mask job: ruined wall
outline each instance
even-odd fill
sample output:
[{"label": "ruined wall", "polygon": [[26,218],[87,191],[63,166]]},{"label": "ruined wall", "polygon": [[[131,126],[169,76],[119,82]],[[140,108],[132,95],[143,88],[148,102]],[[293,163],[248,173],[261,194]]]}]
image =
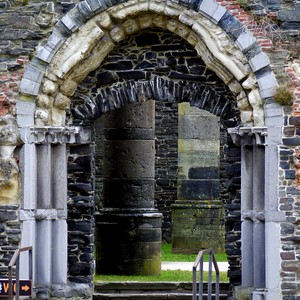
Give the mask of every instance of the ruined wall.
[{"label": "ruined wall", "polygon": [[[299,191],[297,187],[298,180],[299,122],[298,118],[299,112],[300,87],[299,82],[299,51],[297,47],[299,43],[299,3],[295,1],[247,1],[238,3],[234,1],[219,1],[234,15],[250,29],[258,39],[263,50],[267,52],[271,62],[271,66],[280,82],[292,81],[294,103],[293,107],[284,109],[285,117],[284,139],[280,152],[280,176],[279,208],[284,214],[285,218],[282,224],[282,255],[283,283],[282,287],[286,293],[285,299],[296,299],[297,288],[299,284],[296,277],[296,273],[299,269]],[[24,66],[36,51],[37,47],[45,41],[49,35],[55,22],[74,5],[75,1],[63,2],[53,1],[12,1],[0,0],[0,18],[1,22],[0,33],[0,117],[1,147],[1,179],[0,200],[4,210],[12,209],[13,213],[9,217],[6,213],[1,217],[2,227],[1,237],[4,243],[1,247],[1,252],[6,263],[17,245],[20,225],[17,220],[17,212],[20,201],[20,183],[18,175],[18,153],[16,146],[18,142],[17,136],[11,133],[16,131],[15,116],[15,103],[17,99],[19,82],[22,75]],[[11,227],[13,222],[15,238],[11,239]],[[284,33],[279,29],[285,29]],[[12,224],[10,218],[14,218]],[[275,26],[269,27],[270,24]]]},{"label": "ruined wall", "polygon": [[[176,101],[194,101],[193,105],[202,106],[214,113],[219,113],[223,103],[233,103],[232,95],[219,80],[213,72],[209,71],[202,60],[197,57],[197,53],[193,50],[180,38],[166,31],[152,31],[148,30],[120,44],[116,50],[112,51],[98,71],[93,71],[82,83],[75,94],[72,108],[73,116],[69,118],[75,123],[87,122],[80,117],[79,108],[85,97],[92,97],[96,103],[101,97],[109,99],[121,94],[121,87],[126,79],[134,80],[134,86],[149,86],[156,101],[156,125],[155,129],[156,139],[156,206],[163,215],[163,239],[169,242],[171,238],[171,206],[177,199],[177,163],[178,157],[177,150],[178,146],[177,137],[178,117]],[[100,155],[96,158],[99,177],[101,175],[101,151],[102,147],[101,138],[101,126],[96,125],[97,143],[96,150]],[[199,94],[195,95],[189,86],[197,82],[200,86]],[[123,93],[134,95],[136,92],[133,87],[125,86]],[[101,196],[101,187],[100,182],[96,192],[97,198]],[[169,97],[165,91],[164,79],[168,85]],[[204,97],[203,104],[198,98]],[[209,155],[214,154],[207,148]],[[210,130],[220,130],[214,127]],[[150,84],[145,81],[151,79]],[[211,105],[212,100],[216,106]],[[208,195],[206,190],[203,195]],[[101,123],[101,119],[95,123]],[[202,92],[204,96],[199,96]]]}]

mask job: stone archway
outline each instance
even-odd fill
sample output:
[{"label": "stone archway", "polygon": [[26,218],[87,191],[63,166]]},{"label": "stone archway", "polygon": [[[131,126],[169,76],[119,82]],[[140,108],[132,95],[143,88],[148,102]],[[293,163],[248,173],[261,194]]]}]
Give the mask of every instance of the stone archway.
[{"label": "stone archway", "polygon": [[[181,109],[180,134],[172,144],[181,142],[176,153],[181,154],[181,173],[178,180],[181,192],[175,191],[177,198],[185,201],[177,201],[176,215],[189,211],[191,225],[189,235],[190,243],[185,242],[186,250],[195,252],[200,248],[214,245],[216,251],[224,247],[224,229],[216,216],[223,216],[222,208],[229,189],[233,198],[238,187],[228,181],[226,168],[223,163],[223,174],[222,203],[220,200],[212,201],[219,193],[219,170],[213,169],[219,162],[219,143],[216,136],[221,134],[218,123],[211,128],[214,134],[207,127],[207,119],[219,119],[231,127],[240,124],[238,109],[234,105],[234,98],[226,86],[212,71],[208,70],[196,51],[180,38],[167,31],[161,31],[155,28],[130,37],[114,49],[99,68],[88,75],[79,86],[72,99],[71,114],[68,118],[69,124],[87,125],[100,116],[106,119],[105,110],[111,115],[117,115],[110,135],[108,127],[102,137],[101,143],[96,139],[96,145],[109,144],[108,153],[115,153],[110,155],[102,154],[101,160],[104,156],[118,165],[125,175],[118,175],[118,180],[112,180],[106,171],[102,182],[105,192],[97,188],[96,198],[100,193],[107,210],[110,206],[110,214],[113,207],[120,215],[120,207],[131,208],[131,212],[142,204],[144,211],[149,205],[140,191],[147,188],[149,195],[154,194],[154,187],[149,189],[149,178],[142,189],[138,182],[145,174],[141,171],[134,181],[135,192],[128,188],[128,184],[124,187],[124,181],[133,176],[133,172],[123,168],[121,161],[128,161],[127,165],[131,165],[133,160],[137,169],[142,165],[137,158],[128,157],[121,151],[112,150],[113,140],[128,140],[126,144],[126,153],[131,142],[139,136],[144,140],[143,144],[147,145],[146,128],[140,128],[140,134],[134,127],[129,130],[121,127],[125,115],[137,115],[133,106],[144,105],[147,100],[155,100],[155,107],[162,104],[163,110],[169,110],[170,105],[184,102],[191,105],[191,116]],[[175,228],[173,223],[172,239],[173,243],[173,251],[183,251],[183,240],[188,240],[179,229],[180,225]],[[165,201],[160,203],[160,213],[164,211],[163,224],[163,234],[166,229],[166,220],[171,220],[171,212],[165,211],[171,209],[169,196],[170,192],[166,191]],[[183,128],[189,122],[194,129],[189,135]],[[200,108],[209,112],[196,118],[196,112]],[[209,148],[202,147],[204,139],[210,139]],[[204,169],[211,172],[209,179],[201,174]],[[229,146],[225,135],[222,142],[227,145],[226,152],[230,153]],[[165,161],[165,155],[160,150],[161,156],[158,161]],[[203,160],[213,157],[211,166]],[[168,127],[160,130],[169,132],[176,129]],[[142,160],[145,164],[151,154],[147,152],[147,156]],[[131,119],[131,123],[138,127],[137,120]],[[106,197],[114,198],[114,203],[107,201]],[[204,186],[210,186],[214,191],[205,190]],[[108,181],[111,182],[109,192],[107,191]],[[101,170],[101,163],[97,161],[97,166]],[[166,181],[166,172],[161,179]],[[230,177],[232,182],[234,177],[232,173]],[[186,158],[187,165],[182,164]],[[107,252],[112,255],[113,249]],[[218,237],[215,241],[211,236]],[[196,186],[202,186],[199,191]],[[110,270],[114,267],[111,262]],[[213,144],[210,140],[217,140]],[[115,253],[114,257],[121,256]],[[206,124],[201,126],[201,121]],[[170,157],[170,162],[175,159]],[[231,159],[233,164],[233,153]],[[111,192],[115,188],[115,193]]]},{"label": "stone archway", "polygon": [[[260,49],[253,36],[220,5],[213,1],[194,2],[190,4],[165,1],[114,1],[115,6],[101,1],[86,0],[81,2],[59,21],[45,45],[41,47],[26,69],[20,88],[20,100],[17,104],[17,119],[23,141],[24,187],[28,186],[24,192],[21,216],[23,222],[22,245],[33,244],[37,247],[35,260],[39,270],[36,274],[41,293],[48,293],[55,285],[64,286],[68,285],[66,259],[67,239],[66,216],[66,171],[62,166],[61,162],[66,160],[65,143],[87,145],[92,142],[90,132],[79,126],[65,127],[66,109],[70,107],[71,98],[79,83],[93,70],[97,68],[116,44],[130,35],[146,28],[155,27],[166,29],[180,36],[193,46],[209,68],[217,74],[235,95],[245,129],[232,132],[238,136],[255,136],[260,144],[260,135],[265,131],[258,127],[267,125],[270,130],[280,132],[281,127],[273,121],[280,112],[277,107],[267,106],[263,100],[271,97],[276,86],[276,79],[270,70],[267,56]],[[86,283],[71,285],[69,291],[59,292],[59,288],[50,293],[64,297],[69,297],[73,290],[90,297],[90,289],[84,290],[91,281],[88,277]],[[268,149],[271,158],[276,158],[274,140],[271,135],[271,145]],[[269,229],[277,234],[276,219],[270,218]],[[45,263],[43,258],[47,253],[52,256],[52,261]],[[43,189],[42,197],[37,197],[36,188]],[[55,249],[53,255],[47,252],[51,244]],[[274,185],[269,181],[267,185],[274,191]],[[40,165],[38,173],[31,171]],[[58,232],[59,240],[52,234]],[[246,216],[253,223],[254,218]],[[267,119],[263,118],[267,111]],[[44,156],[47,163],[43,164]]]}]

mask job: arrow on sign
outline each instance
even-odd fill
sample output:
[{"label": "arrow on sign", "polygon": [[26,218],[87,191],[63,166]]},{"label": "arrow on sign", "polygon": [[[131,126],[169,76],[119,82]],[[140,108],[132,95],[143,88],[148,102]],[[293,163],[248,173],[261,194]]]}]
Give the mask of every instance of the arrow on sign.
[{"label": "arrow on sign", "polygon": [[[31,296],[32,290],[32,284],[31,280],[20,280],[19,283],[19,295],[22,296]],[[0,298],[5,297],[9,297],[10,288],[9,284],[9,280],[5,279],[0,279]],[[16,284],[16,280],[13,280],[12,283],[12,294],[13,296],[16,295],[16,290],[17,286]]]},{"label": "arrow on sign", "polygon": [[21,290],[26,292],[31,288],[27,285],[25,285],[21,287]]}]

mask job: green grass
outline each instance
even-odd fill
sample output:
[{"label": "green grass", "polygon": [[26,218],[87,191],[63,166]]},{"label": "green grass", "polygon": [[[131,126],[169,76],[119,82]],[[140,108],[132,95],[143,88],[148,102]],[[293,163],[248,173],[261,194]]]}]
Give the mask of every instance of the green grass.
[{"label": "green grass", "polygon": [[[96,275],[95,277],[95,281],[102,282],[122,282],[126,281],[147,282],[191,282],[192,280],[192,271],[172,270],[163,270],[160,276],[132,276],[110,275]],[[220,282],[228,282],[227,272],[220,272]],[[207,281],[207,272],[204,272],[204,281]]]},{"label": "green grass", "polygon": [[[169,281],[178,282],[192,282],[192,271],[174,270],[162,270],[161,275],[159,276],[131,276],[109,275],[95,275],[95,281],[108,282],[122,282],[126,281],[149,282],[171,282]],[[197,254],[173,254],[171,244],[164,243],[162,246],[162,261],[167,261],[190,262],[194,262]],[[227,262],[227,258],[226,254],[220,253],[222,254],[215,254],[217,262]],[[220,282],[228,282],[227,272],[220,272]],[[204,281],[207,281],[207,272],[204,272]],[[204,258],[205,261],[209,260],[207,254]]]},{"label": "green grass", "polygon": [[[194,262],[196,258],[197,254],[176,254],[172,253],[172,245],[170,244],[163,243],[162,246],[162,257],[161,255],[162,261],[168,261],[187,262]],[[227,262],[227,255],[224,253],[217,253],[215,255],[217,262]],[[204,261],[206,261],[208,260],[208,256],[206,255],[205,254]]]}]

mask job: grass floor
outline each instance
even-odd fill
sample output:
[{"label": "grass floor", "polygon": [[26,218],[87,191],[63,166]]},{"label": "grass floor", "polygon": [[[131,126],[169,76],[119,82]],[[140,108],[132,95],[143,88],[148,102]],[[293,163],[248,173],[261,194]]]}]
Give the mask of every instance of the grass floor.
[{"label": "grass floor", "polygon": [[[131,276],[109,275],[95,275],[95,281],[104,282],[122,282],[126,281],[149,282],[192,282],[192,271],[174,270],[162,270],[161,275],[157,276]],[[172,248],[170,244],[162,244],[162,261],[167,261],[190,262],[195,262],[196,254],[187,255],[185,254],[172,254]],[[226,254],[215,254],[217,262],[226,262],[227,258]],[[220,272],[220,282],[228,282],[227,272]],[[207,272],[204,272],[204,281],[207,281]]]},{"label": "grass floor", "polygon": [[[163,270],[159,276],[131,276],[109,275],[96,275],[95,277],[95,281],[102,282],[122,282],[126,281],[147,282],[191,282],[192,280],[192,271],[172,270]],[[228,282],[227,272],[220,272],[220,282]],[[207,272],[204,272],[204,281],[207,281]],[[213,279],[214,281],[214,277],[213,275]]]},{"label": "grass floor", "polygon": [[[171,244],[163,243],[162,246],[162,253],[161,260],[164,261],[168,261],[187,262],[194,262],[196,258],[197,254],[176,254],[172,253],[172,246]],[[216,253],[215,255],[217,262],[227,262],[227,255],[224,253]],[[204,256],[204,261],[206,261],[208,260],[208,256]]]}]

